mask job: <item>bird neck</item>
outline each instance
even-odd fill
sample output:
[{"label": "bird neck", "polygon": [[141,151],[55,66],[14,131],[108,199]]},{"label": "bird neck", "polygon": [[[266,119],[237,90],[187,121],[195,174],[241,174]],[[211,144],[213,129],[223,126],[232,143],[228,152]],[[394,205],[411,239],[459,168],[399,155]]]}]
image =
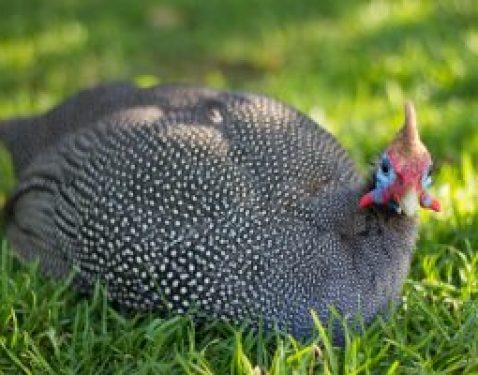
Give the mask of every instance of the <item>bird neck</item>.
[{"label": "bird neck", "polygon": [[374,205],[367,208],[360,208],[358,204],[360,197],[364,194],[369,191],[372,183],[360,181],[353,185],[345,186],[335,186],[325,190],[313,198],[311,206],[312,208],[313,219],[318,227],[326,231],[331,231],[335,233],[343,233],[347,236],[352,236],[356,235],[365,236],[374,233],[403,233],[403,238],[407,244],[414,241],[417,225],[417,220],[398,213],[390,207]]}]

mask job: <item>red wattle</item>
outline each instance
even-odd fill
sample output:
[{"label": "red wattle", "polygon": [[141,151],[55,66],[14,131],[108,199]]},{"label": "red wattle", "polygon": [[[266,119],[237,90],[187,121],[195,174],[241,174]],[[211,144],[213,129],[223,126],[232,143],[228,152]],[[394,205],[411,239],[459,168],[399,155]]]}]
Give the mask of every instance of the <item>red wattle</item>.
[{"label": "red wattle", "polygon": [[373,196],[372,192],[369,192],[360,198],[359,203],[359,207],[361,208],[365,208],[370,206],[374,203]]},{"label": "red wattle", "polygon": [[436,199],[434,198],[430,206],[431,209],[437,212],[441,211],[441,207],[440,202]]}]

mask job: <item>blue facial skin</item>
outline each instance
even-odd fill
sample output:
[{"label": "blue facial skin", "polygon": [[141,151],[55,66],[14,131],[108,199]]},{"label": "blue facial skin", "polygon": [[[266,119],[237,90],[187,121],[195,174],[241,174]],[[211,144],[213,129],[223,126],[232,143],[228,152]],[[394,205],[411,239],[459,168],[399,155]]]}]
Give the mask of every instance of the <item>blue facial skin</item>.
[{"label": "blue facial skin", "polygon": [[[374,182],[373,199],[376,204],[382,204],[383,202],[382,191],[386,189],[395,182],[397,176],[389,159],[387,155],[383,153],[381,160],[380,166],[376,171],[374,175]],[[400,208],[397,202],[389,201],[387,203],[387,207],[396,212],[399,213],[401,212]]]},{"label": "blue facial skin", "polygon": [[431,165],[423,175],[421,181],[422,188],[424,192],[421,199],[422,199],[421,204],[425,207],[429,207],[431,206],[433,201],[430,195],[426,193],[426,189],[432,184],[432,179],[430,175]]}]

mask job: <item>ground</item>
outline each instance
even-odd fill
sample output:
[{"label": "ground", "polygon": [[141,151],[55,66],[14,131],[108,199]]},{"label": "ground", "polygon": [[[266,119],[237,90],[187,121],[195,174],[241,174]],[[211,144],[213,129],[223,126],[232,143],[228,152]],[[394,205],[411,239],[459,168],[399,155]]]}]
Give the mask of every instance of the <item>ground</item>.
[{"label": "ground", "polygon": [[[364,171],[401,124],[403,100],[409,98],[415,101],[422,137],[434,156],[436,167],[433,191],[443,204],[442,213],[421,213],[422,225],[411,272],[404,287],[402,305],[387,322],[378,318],[363,335],[349,334],[344,350],[331,346],[326,329],[317,321],[317,333],[304,343],[284,334],[257,335],[219,323],[198,327],[185,318],[134,317],[121,315],[106,303],[101,287],[88,299],[71,292],[68,282],[54,282],[40,276],[34,265],[20,265],[4,240],[0,260],[0,373],[133,373],[248,374],[256,366],[273,374],[306,373],[375,373],[379,374],[478,373],[478,115],[478,4],[472,0],[385,1],[209,0],[126,1],[104,2],[90,0],[0,1],[0,118],[37,113],[45,110],[77,90],[101,81],[129,80],[145,86],[165,82],[188,82],[220,88],[247,90],[270,94],[304,111],[338,137]],[[6,152],[0,152],[0,190],[4,196],[14,183]]]}]

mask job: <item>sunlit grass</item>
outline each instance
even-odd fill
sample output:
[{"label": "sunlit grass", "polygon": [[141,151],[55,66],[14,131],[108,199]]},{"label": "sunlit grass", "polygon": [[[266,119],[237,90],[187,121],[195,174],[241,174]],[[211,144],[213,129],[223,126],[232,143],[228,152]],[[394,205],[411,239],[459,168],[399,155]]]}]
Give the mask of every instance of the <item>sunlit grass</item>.
[{"label": "sunlit grass", "polygon": [[[420,236],[409,277],[403,292],[403,303],[387,321],[379,318],[361,335],[349,332],[344,349],[332,347],[326,322],[316,322],[316,334],[304,343],[284,334],[258,334],[218,323],[196,326],[188,318],[122,315],[107,304],[99,286],[92,297],[84,298],[73,293],[67,281],[59,283],[41,277],[34,265],[20,265],[4,242],[0,260],[0,372],[11,373],[219,373],[249,373],[265,369],[274,374],[305,373],[478,373],[478,72],[478,5],[470,0],[402,1],[341,1],[249,0],[200,2],[187,0],[97,2],[92,0],[0,2],[0,118],[42,112],[77,90],[104,80],[130,79],[142,86],[177,81],[268,93],[285,101],[311,116],[336,135],[363,169],[387,143],[402,123],[402,105],[406,97],[415,100],[421,133],[434,158],[436,169],[433,191],[444,207],[441,213],[422,212]],[[4,196],[14,183],[6,154],[0,152],[0,190]]]}]

